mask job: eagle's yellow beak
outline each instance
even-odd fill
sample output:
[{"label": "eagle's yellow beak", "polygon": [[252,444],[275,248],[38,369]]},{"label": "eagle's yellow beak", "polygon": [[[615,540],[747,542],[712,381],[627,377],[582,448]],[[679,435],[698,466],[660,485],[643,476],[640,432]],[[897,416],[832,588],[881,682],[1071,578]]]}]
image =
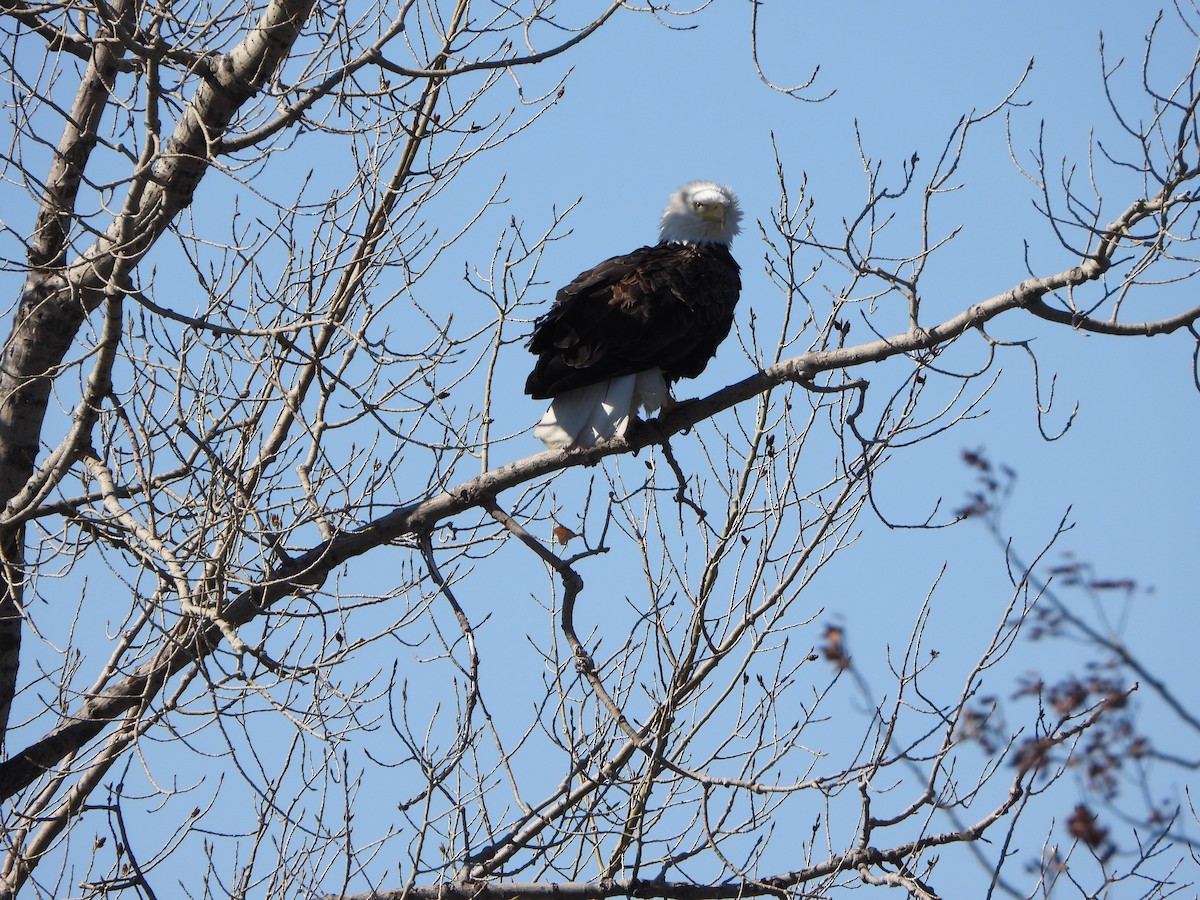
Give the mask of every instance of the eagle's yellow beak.
[{"label": "eagle's yellow beak", "polygon": [[723,229],[725,228],[727,219],[727,211],[726,207],[723,203],[715,202],[705,204],[701,211],[701,217],[707,221],[716,222]]}]

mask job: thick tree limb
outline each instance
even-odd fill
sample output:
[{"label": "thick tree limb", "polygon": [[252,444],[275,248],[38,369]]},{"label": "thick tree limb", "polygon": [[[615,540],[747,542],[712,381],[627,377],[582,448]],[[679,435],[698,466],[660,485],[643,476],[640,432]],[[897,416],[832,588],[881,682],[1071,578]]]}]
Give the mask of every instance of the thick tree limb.
[{"label": "thick tree limb", "polygon": [[[128,274],[182,210],[191,203],[198,184],[212,162],[211,143],[224,132],[240,107],[255,95],[288,54],[312,8],[312,0],[274,0],[243,42],[229,54],[212,58],[210,76],[202,82],[162,152],[131,184],[123,212],[77,262],[65,263],[68,232],[82,173],[95,141],[95,129],[109,98],[118,57],[111,42],[98,40],[58,150],[30,252],[31,271],[19,301],[13,327],[0,356],[0,504],[6,504],[23,489],[33,473],[50,391],[56,374],[87,313],[95,309],[107,295],[124,293]],[[7,727],[19,661],[24,550],[22,528],[0,534],[4,582],[0,603],[0,738]]]}]

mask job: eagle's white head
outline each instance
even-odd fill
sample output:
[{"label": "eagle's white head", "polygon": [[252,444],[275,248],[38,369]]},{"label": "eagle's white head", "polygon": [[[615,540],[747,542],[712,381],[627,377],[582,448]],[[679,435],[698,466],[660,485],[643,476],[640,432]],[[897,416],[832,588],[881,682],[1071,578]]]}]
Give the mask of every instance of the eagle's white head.
[{"label": "eagle's white head", "polygon": [[739,231],[739,225],[742,215],[736,195],[727,187],[709,181],[699,180],[686,184],[672,194],[663,213],[660,226],[660,242],[677,242],[693,244],[717,243],[728,245]]}]

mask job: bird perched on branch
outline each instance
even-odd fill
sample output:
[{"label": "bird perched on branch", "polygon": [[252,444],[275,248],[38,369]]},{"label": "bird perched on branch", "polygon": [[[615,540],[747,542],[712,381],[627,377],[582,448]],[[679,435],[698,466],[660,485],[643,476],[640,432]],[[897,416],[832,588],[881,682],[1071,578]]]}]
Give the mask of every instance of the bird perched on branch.
[{"label": "bird perched on branch", "polygon": [[524,390],[535,399],[553,398],[549,409],[533,431],[549,448],[585,448],[624,435],[639,407],[652,414],[664,404],[674,380],[699,376],[730,331],[741,285],[738,265],[728,249],[743,214],[731,189],[708,181],[693,181],[672,194],[662,216],[658,243],[605,261],[581,274],[559,291],[551,309],[536,322],[528,347],[538,358]]}]

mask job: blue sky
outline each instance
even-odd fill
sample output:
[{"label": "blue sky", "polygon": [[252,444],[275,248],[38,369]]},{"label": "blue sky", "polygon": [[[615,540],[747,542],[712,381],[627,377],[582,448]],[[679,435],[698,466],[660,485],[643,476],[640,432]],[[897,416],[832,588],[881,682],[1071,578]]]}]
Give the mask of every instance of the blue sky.
[{"label": "blue sky", "polygon": [[[1116,154],[1124,151],[1103,91],[1098,50],[1103,31],[1110,63],[1125,57],[1114,97],[1125,109],[1140,110],[1140,58],[1157,8],[1145,3],[811,3],[771,0],[760,3],[759,60],[766,76],[781,86],[818,78],[800,101],[764,86],[750,56],[750,3],[721,0],[692,19],[667,19],[677,33],[647,16],[624,12],[578,48],[543,68],[519,72],[526,98],[547,90],[572,66],[562,100],[535,126],[468,167],[447,198],[473,198],[503,180],[502,206],[487,213],[420,290],[425,307],[458,314],[475,302],[461,280],[464,268],[483,267],[511,217],[536,234],[561,210],[580,200],[541,266],[546,305],[557,287],[600,260],[655,240],[659,214],[670,190],[696,177],[732,185],[742,199],[745,229],[733,247],[745,274],[738,323],[744,334],[752,312],[765,323],[779,312],[779,295],[764,273],[757,221],[768,222],[777,201],[776,146],[795,197],[804,178],[821,236],[837,239],[843,219],[857,215],[866,191],[860,150],[881,164],[881,183],[899,184],[904,163],[918,155],[917,180],[928,177],[961,115],[993,107],[1032,69],[1011,111],[1012,155],[1027,168],[1040,138],[1053,171],[1065,156],[1086,175],[1092,134]],[[1193,382],[1193,348],[1186,333],[1149,340],[1077,335],[1027,315],[1010,314],[988,329],[997,338],[1034,342],[1043,401],[1053,378],[1054,406],[1042,419],[1046,431],[1059,432],[1079,406],[1069,431],[1051,443],[1040,434],[1033,372],[1022,350],[1002,354],[1003,377],[982,405],[988,413],[901,455],[878,478],[875,498],[891,522],[917,522],[937,508],[943,522],[975,485],[976,474],[961,463],[962,450],[980,450],[1019,474],[1005,523],[1024,559],[1038,552],[1069,508],[1072,528],[1049,557],[1090,560],[1101,578],[1134,578],[1141,587],[1129,598],[1107,598],[1113,615],[1129,616],[1123,635],[1163,678],[1191,691],[1200,575],[1200,474],[1194,461],[1200,430],[1200,396]],[[1003,558],[979,525],[970,522],[938,531],[891,529],[867,512],[855,554],[814,582],[801,611],[846,625],[856,666],[880,696],[889,692],[889,654],[904,646],[928,591],[937,580],[926,644],[943,654],[938,677],[950,693],[990,636],[1012,592]],[[925,274],[925,309],[933,322],[1020,282],[1028,259],[1040,275],[1072,264],[1035,208],[1039,194],[1013,163],[1003,115],[973,131],[960,174],[961,188],[938,203],[931,224],[936,232],[963,229]],[[502,672],[506,654],[525,654],[523,676],[542,677],[525,635],[549,642],[555,626],[539,609],[540,564],[513,543],[479,568],[503,580],[465,598],[480,615],[492,609],[494,585],[508,591],[489,626],[502,648],[486,661]],[[515,434],[533,424],[543,407],[519,393],[531,358],[513,344],[499,369],[511,387],[496,411],[498,431]],[[1022,644],[989,688],[1003,695],[1021,673],[1077,663],[1064,648]],[[701,378],[678,388],[682,397],[704,394],[751,374],[755,365],[731,341]],[[1153,74],[1185,73],[1197,39],[1174,23],[1169,12]],[[293,182],[315,165],[321,178],[346,161],[301,153],[280,155],[254,186]],[[1127,172],[1097,162],[1106,213],[1113,215],[1142,188]],[[1185,282],[1130,299],[1150,317],[1194,304],[1195,285]],[[377,554],[351,568],[348,582],[394,586],[397,551]],[[212,175],[193,214],[203,226],[225,218],[235,196]],[[578,468],[557,475],[554,489],[567,509],[578,509],[593,472]],[[615,553],[579,564],[596,598],[617,577]],[[805,293],[820,315],[842,279],[827,260]],[[541,451],[527,431],[496,446],[494,464]],[[803,459],[817,484],[834,465],[831,450],[817,441]],[[192,286],[162,278],[159,297],[189,310]],[[907,247],[917,223],[908,207],[886,238]],[[965,342],[947,357],[962,367],[982,358],[980,343]],[[899,368],[882,366],[864,373],[884,395]],[[885,330],[902,330],[902,315],[885,307],[876,319]],[[391,823],[392,809],[382,803],[359,820]],[[513,103],[516,92],[507,87],[487,102]],[[851,340],[867,339],[867,326],[857,318]],[[386,669],[391,659],[370,658],[363,665]],[[642,459],[607,464],[639,469]],[[522,702],[517,691],[497,703]],[[601,610],[596,627],[612,626]]]},{"label": "blue sky", "polygon": [[[695,176],[728,182],[741,196],[747,224],[734,248],[746,274],[739,322],[753,309],[764,312],[777,297],[761,270],[756,220],[768,220],[777,196],[772,134],[794,186],[804,173],[823,234],[835,237],[841,218],[856,215],[866,190],[855,130],[867,155],[882,163],[882,181],[899,182],[902,162],[919,154],[918,178],[928,175],[960,116],[995,106],[1035,63],[1012,111],[1012,155],[1029,169],[1040,138],[1054,176],[1064,156],[1086,176],[1092,135],[1114,154],[1124,152],[1101,83],[1100,34],[1111,66],[1124,57],[1113,96],[1126,115],[1145,116],[1139,89],[1145,36],[1157,12],[1150,3],[828,4],[762,3],[759,56],[766,75],[779,84],[798,83],[820,66],[810,97],[836,92],[820,104],[797,101],[763,87],[748,55],[749,5],[720,3],[698,17],[696,30],[670,35],[649,19],[627,16],[581,48],[561,107],[504,158],[507,196],[525,216],[583,197],[569,221],[574,233],[556,247],[543,272],[554,286],[599,259],[650,241],[667,192]],[[890,517],[917,521],[940,502],[943,512],[957,508],[976,477],[959,460],[963,449],[981,449],[1019,474],[1005,522],[1025,560],[1037,553],[1066,514],[1072,527],[1048,558],[1090,561],[1101,578],[1133,578],[1140,588],[1131,598],[1103,598],[1129,645],[1190,698],[1200,575],[1200,472],[1191,461],[1200,435],[1200,397],[1193,382],[1192,344],[1187,333],[1147,340],[1072,334],[1026,315],[1009,315],[988,330],[998,338],[1034,341],[1043,403],[1053,380],[1054,404],[1042,421],[1055,434],[1075,415],[1069,431],[1051,443],[1040,435],[1031,365],[1020,351],[1002,357],[1003,379],[984,404],[988,414],[911,452],[884,474],[876,488]],[[934,597],[928,643],[946,655],[948,677],[980,651],[1010,594],[1003,558],[978,524],[934,532],[891,530],[864,518],[867,546],[856,565],[840,567],[812,592],[832,620],[846,623],[856,659],[879,692],[887,691],[886,655],[904,644],[926,591],[947,567]],[[1026,248],[1038,275],[1074,264],[1034,208],[1038,191],[1013,165],[1003,116],[974,132],[961,171],[962,188],[939,208],[933,225],[964,230],[926,277],[926,310],[950,314],[1019,282],[1025,275]],[[1022,671],[1052,674],[1076,663],[1067,647],[1023,644],[990,689],[1004,693]],[[1170,80],[1188,70],[1196,38],[1176,26],[1169,11],[1152,72]],[[682,396],[705,393],[749,373],[744,358],[724,350],[701,379],[678,390]],[[1097,161],[1097,179],[1111,218],[1142,188],[1125,173]],[[1146,316],[1194,304],[1195,285],[1185,283],[1143,300]],[[819,277],[811,292],[820,306]]]},{"label": "blue sky", "polygon": [[[746,214],[744,233],[734,244],[747,282],[739,314],[767,307],[776,299],[758,264],[762,254],[754,221],[768,219],[777,196],[772,133],[793,185],[805,174],[823,235],[836,236],[840,219],[857,213],[866,189],[855,135],[894,183],[912,152],[919,155],[918,177],[930,171],[960,115],[994,106],[1019,82],[1030,59],[1035,63],[1012,111],[1013,152],[1029,168],[1040,133],[1053,168],[1062,156],[1086,171],[1090,135],[1119,149],[1100,76],[1100,34],[1104,34],[1109,65],[1124,57],[1116,98],[1137,113],[1144,37],[1158,11],[1149,4],[857,4],[836,9],[801,2],[760,5],[760,58],[765,74],[779,84],[796,84],[821,67],[809,97],[835,92],[822,103],[799,102],[762,87],[749,56],[749,4],[723,2],[695,18],[695,30],[670,34],[648,17],[623,16],[579,49],[563,102],[541,126],[522,138],[502,160],[511,210],[533,217],[582,196],[569,221],[573,234],[555,247],[542,272],[553,286],[597,260],[652,240],[663,201],[674,185],[697,176],[726,182],[739,192]],[[907,501],[927,509],[941,495],[952,508],[974,477],[956,458],[963,448],[982,448],[1021,476],[1011,515],[1012,527],[1037,542],[1072,508],[1071,550],[1101,562],[1108,573],[1155,585],[1155,615],[1145,617],[1146,639],[1161,648],[1163,605],[1176,602],[1175,615],[1190,615],[1200,571],[1195,553],[1200,476],[1186,461],[1197,439],[1200,399],[1192,383],[1190,342],[1186,333],[1149,340],[1070,334],[1027,316],[1008,316],[991,329],[998,338],[1035,339],[1044,393],[1055,378],[1055,404],[1045,428],[1055,433],[1080,406],[1068,434],[1050,443],[1039,435],[1031,367],[1017,352],[1003,360],[1006,376],[987,404],[988,415],[922,450],[881,489],[901,510]],[[1025,274],[1025,246],[1040,274],[1072,264],[1033,206],[1038,193],[1011,161],[1002,117],[973,133],[962,171],[963,188],[945,203],[934,223],[964,230],[926,276],[926,309],[950,313],[1017,283]],[[1196,46],[1167,13],[1156,71],[1184,73]],[[745,374],[745,361],[724,352],[692,388],[700,394]],[[1109,214],[1114,215],[1139,186],[1112,169],[1100,171]],[[974,536],[930,538],[932,561],[946,539],[969,554]],[[1145,309],[1174,308],[1165,295]],[[919,537],[894,534],[895,543],[925,542]]]}]

